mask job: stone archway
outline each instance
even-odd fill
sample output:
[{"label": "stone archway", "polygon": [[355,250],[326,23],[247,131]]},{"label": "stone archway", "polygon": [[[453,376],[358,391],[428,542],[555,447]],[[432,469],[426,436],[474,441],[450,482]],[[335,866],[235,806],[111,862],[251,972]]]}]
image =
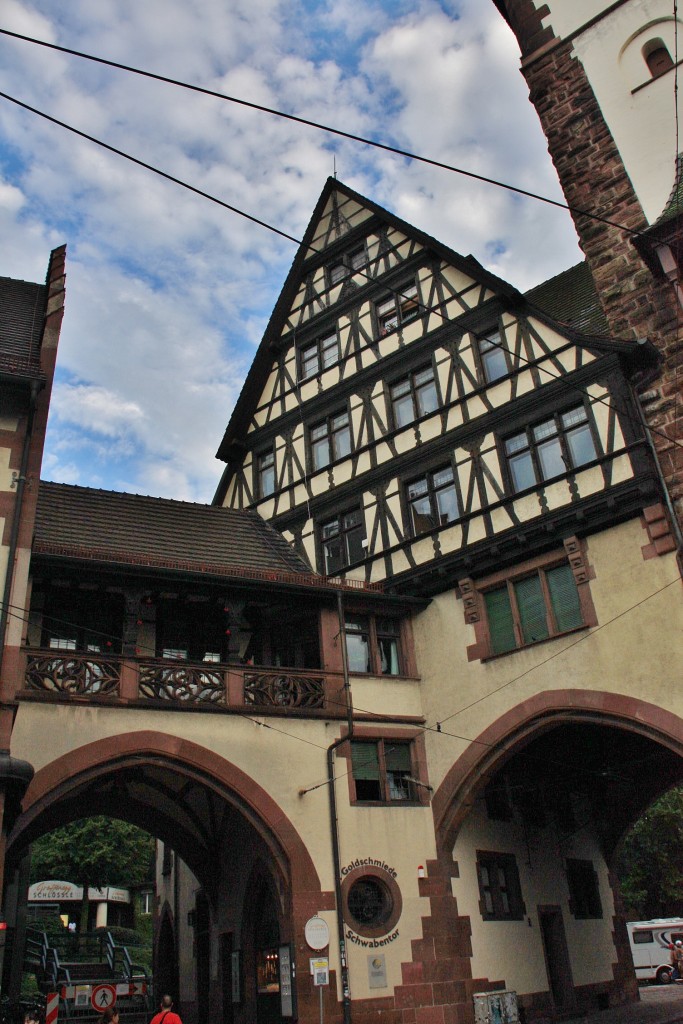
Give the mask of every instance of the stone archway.
[{"label": "stone archway", "polygon": [[[179,737],[151,731],[139,731],[82,745],[51,762],[36,773],[8,843],[8,859],[16,858],[33,839],[61,824],[94,814],[104,814],[139,824],[173,849],[200,886],[206,909],[202,934],[202,974],[184,976],[181,971],[180,1004],[188,1024],[199,1019],[200,1002],[203,1016],[219,1016],[225,1005],[218,951],[231,921],[235,919],[252,863],[265,863],[288,916],[284,930],[291,935],[302,931],[312,903],[320,903],[321,888],[317,870],[299,834],[269,794],[238,767],[209,750]],[[187,949],[197,945],[197,932],[182,938],[189,922],[175,919],[179,906],[166,906],[156,948],[174,951],[176,972],[179,953],[188,961]],[[176,979],[167,962],[162,969],[173,984]],[[299,977],[306,977],[302,964]],[[240,872],[246,877],[240,886]]]}]

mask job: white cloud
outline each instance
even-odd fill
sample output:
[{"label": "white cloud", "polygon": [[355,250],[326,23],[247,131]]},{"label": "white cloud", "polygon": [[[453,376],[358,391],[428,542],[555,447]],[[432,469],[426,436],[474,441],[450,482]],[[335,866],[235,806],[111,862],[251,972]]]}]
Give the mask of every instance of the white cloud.
[{"label": "white cloud", "polygon": [[[0,122],[6,157],[0,165],[0,274],[42,281],[50,248],[67,241],[67,301],[44,471],[57,478],[184,497],[211,497],[222,468],[213,458],[256,345],[294,256],[296,247],[248,220],[8,104],[2,104]],[[68,20],[61,17],[50,0],[5,0],[3,24],[18,31],[255,101],[559,197],[545,144],[520,75],[515,41],[491,1],[349,0],[305,6],[285,0],[121,0],[70,0]],[[452,173],[415,163],[269,115],[0,36],[0,88],[298,238],[302,234],[335,157],[340,179],[521,287],[536,283],[580,258],[568,215]]]}]

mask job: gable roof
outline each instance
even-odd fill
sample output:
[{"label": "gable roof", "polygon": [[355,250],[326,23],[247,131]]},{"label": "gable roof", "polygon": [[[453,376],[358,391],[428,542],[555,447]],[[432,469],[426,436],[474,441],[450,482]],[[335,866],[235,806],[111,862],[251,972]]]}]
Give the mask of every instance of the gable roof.
[{"label": "gable roof", "polygon": [[311,586],[327,587],[326,581],[315,574],[279,533],[256,513],[133,494],[41,481],[38,496],[33,549],[36,554],[115,565],[125,565],[174,569],[185,573],[251,579]]},{"label": "gable roof", "polygon": [[356,192],[337,179],[328,178],[314,210],[275,306],[227,426],[216,457],[224,461],[228,460],[230,447],[245,432],[252,411],[259,398],[272,367],[274,347],[279,340],[283,322],[296,296],[305,264],[312,265],[325,262],[326,249],[315,250],[312,246],[317,228],[332,193],[337,192],[348,199],[353,200],[387,224],[418,241],[473,278],[512,301],[524,301],[521,293],[507,282],[488,271],[471,255],[464,257],[433,237],[403,220],[373,201]]},{"label": "gable roof", "polygon": [[40,351],[47,297],[47,286],[4,277],[0,277],[0,371],[35,376],[40,375]]}]

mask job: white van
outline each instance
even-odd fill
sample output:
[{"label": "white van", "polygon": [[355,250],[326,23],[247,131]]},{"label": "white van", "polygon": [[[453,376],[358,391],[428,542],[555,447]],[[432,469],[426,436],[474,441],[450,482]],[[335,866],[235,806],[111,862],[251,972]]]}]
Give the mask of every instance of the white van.
[{"label": "white van", "polygon": [[662,919],[637,922],[630,922],[626,925],[629,937],[637,980],[654,980],[661,984],[671,982],[670,944],[683,939],[683,919],[679,918]]}]

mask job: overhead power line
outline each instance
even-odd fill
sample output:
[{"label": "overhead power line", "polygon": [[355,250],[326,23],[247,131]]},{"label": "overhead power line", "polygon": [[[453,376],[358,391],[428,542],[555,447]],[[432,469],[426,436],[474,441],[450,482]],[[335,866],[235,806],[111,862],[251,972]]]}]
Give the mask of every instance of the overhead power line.
[{"label": "overhead power line", "polygon": [[300,124],[405,158],[444,170],[530,198],[573,214],[591,219],[626,232],[633,237],[641,236],[641,232],[611,219],[499,180],[456,166],[353,133],[235,96],[111,60],[0,28],[0,34],[143,77],[225,101]]},{"label": "overhead power line", "polygon": [[[302,241],[280,228],[212,195],[206,191],[179,178],[122,150],[117,147],[52,116],[5,92],[0,92],[0,97],[49,122],[101,147],[105,150],[163,178],[219,206],[277,234],[298,246],[302,245]],[[669,436],[666,432],[650,426],[650,433],[655,434],[668,442],[671,448],[683,446],[683,442]],[[426,312],[433,313],[441,318],[444,323],[449,322],[449,317],[438,308],[420,303],[420,307]],[[574,384],[572,390],[588,395],[588,389]],[[544,368],[544,373],[552,379],[559,380],[560,376]],[[358,272],[372,283],[376,280],[368,273],[359,269]],[[591,399],[608,407],[608,402],[603,398],[598,397]],[[520,354],[520,361],[530,365],[531,360]],[[394,296],[405,298],[401,293],[389,288]],[[504,348],[504,344],[491,341],[498,348]],[[633,419],[627,411],[628,418]]]}]

